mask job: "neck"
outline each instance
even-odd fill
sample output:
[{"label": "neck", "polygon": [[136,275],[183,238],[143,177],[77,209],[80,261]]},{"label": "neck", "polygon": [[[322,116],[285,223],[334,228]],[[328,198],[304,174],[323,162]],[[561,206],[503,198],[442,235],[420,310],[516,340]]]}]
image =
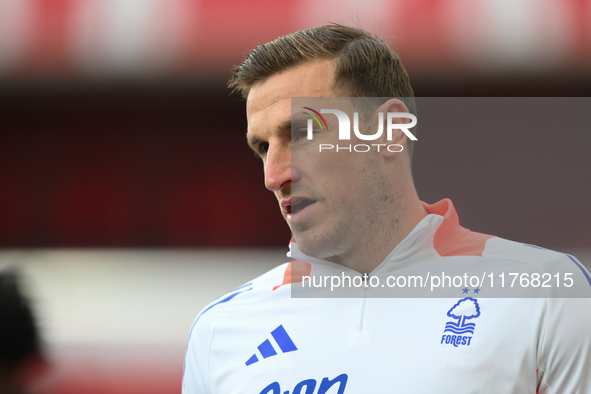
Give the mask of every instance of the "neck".
[{"label": "neck", "polygon": [[326,258],[326,260],[342,265],[361,273],[372,273],[386,258],[410,233],[427,214],[419,199],[413,185],[407,192],[405,197],[398,196],[396,204],[391,202],[387,208],[376,215],[375,232],[368,234],[357,242],[355,246],[347,252],[340,255]]}]

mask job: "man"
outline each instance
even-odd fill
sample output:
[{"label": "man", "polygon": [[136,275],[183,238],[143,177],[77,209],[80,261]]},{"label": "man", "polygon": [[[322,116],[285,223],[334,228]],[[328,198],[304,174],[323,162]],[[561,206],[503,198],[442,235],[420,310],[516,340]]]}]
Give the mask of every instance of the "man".
[{"label": "man", "polygon": [[[538,273],[557,267],[570,267],[574,280],[591,283],[588,273],[570,256],[462,229],[451,201],[445,199],[431,206],[419,201],[411,176],[412,135],[399,126],[388,138],[375,132],[385,121],[378,113],[414,113],[414,100],[408,77],[397,56],[384,42],[359,29],[335,25],[297,32],[255,48],[238,68],[229,84],[247,98],[248,144],[263,160],[266,187],[276,195],[282,212],[293,233],[289,256],[294,259],[216,300],[198,315],[189,336],[183,381],[183,394],[210,393],[298,394],[345,393],[591,393],[591,319],[589,299],[556,299],[551,296],[524,298],[479,298],[456,290],[452,298],[372,298],[373,289],[367,285],[367,278],[400,277],[403,273],[430,272],[444,264],[472,271],[474,267],[501,267],[516,271],[535,266]],[[366,152],[318,152],[318,141],[335,143],[334,118],[326,116],[325,128],[316,129],[312,140],[295,134],[301,133],[294,96],[347,106],[340,97],[383,97],[372,110],[340,107],[343,113],[359,112],[359,122],[366,135],[375,134],[379,143],[399,145],[404,149],[372,149]],[[364,277],[365,285],[346,297],[292,297],[292,291],[317,278],[342,276]],[[350,142],[364,142],[357,135]]]}]

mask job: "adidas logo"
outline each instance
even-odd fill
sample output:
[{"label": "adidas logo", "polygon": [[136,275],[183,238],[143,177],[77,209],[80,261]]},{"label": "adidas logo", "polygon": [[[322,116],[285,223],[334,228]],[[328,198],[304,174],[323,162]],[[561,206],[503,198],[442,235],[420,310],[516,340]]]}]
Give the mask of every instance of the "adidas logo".
[{"label": "adidas logo", "polygon": [[[282,325],[280,325],[270,333],[281,352],[285,353],[299,350],[296,346]],[[257,347],[257,348],[263,358],[266,358],[274,356],[278,354],[276,349],[268,338]],[[259,358],[255,352],[246,362],[246,367],[259,361]]]}]

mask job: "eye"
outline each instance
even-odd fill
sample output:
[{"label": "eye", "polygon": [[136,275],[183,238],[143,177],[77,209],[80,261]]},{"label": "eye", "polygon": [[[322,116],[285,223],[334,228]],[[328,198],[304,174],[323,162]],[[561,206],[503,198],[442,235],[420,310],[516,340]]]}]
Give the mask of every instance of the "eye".
[{"label": "eye", "polygon": [[264,143],[260,143],[258,147],[258,153],[261,157],[262,156],[266,155],[269,149],[269,144],[266,142],[262,142]]},{"label": "eye", "polygon": [[298,141],[298,140],[307,138],[307,129],[303,129],[302,128],[292,131],[291,137],[292,141]]}]

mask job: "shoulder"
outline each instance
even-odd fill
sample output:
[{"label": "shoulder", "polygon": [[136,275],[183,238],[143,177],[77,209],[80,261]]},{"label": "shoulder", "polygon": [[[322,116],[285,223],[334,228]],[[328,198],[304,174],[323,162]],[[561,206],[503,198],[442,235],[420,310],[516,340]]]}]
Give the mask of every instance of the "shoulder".
[{"label": "shoulder", "polygon": [[535,245],[517,242],[497,237],[487,240],[482,256],[492,258],[537,266],[541,269],[551,270],[554,269],[573,269],[588,277],[589,273],[577,258],[569,254],[548,249]]},{"label": "shoulder", "polygon": [[[210,358],[214,342],[218,344],[223,343],[227,344],[242,340],[248,335],[243,329],[249,324],[254,324],[262,318],[272,318],[277,311],[281,311],[291,296],[289,286],[292,282],[292,273],[295,280],[302,273],[301,268],[309,273],[310,264],[296,260],[281,265],[223,295],[206,306],[197,316],[191,328],[187,344],[185,359],[185,371],[183,377],[183,393],[197,393],[206,392],[209,383]],[[217,343],[213,338],[218,338]]]},{"label": "shoulder", "polygon": [[[548,249],[534,245],[511,241],[496,237],[488,240],[482,256],[487,263],[487,269],[494,273],[495,277],[502,278],[501,283],[509,287],[495,289],[507,296],[529,297],[554,298],[591,298],[591,274],[577,258],[569,254]],[[504,279],[511,279],[511,282],[504,282]]]},{"label": "shoulder", "polygon": [[280,288],[289,285],[294,281],[301,281],[301,275],[309,275],[311,268],[311,264],[298,260],[294,260],[283,264],[248,282],[221,296],[202,309],[195,319],[191,330],[191,334],[197,330],[202,332],[207,331],[211,332],[214,327],[226,320],[230,318],[237,313],[249,309],[271,297],[289,297],[292,293],[288,291],[275,291]]},{"label": "shoulder", "polygon": [[212,340],[216,327],[240,311],[255,304],[273,292],[274,287],[281,283],[289,264],[285,263],[221,296],[202,309],[195,319],[190,329],[185,356],[185,364],[183,376],[183,393],[196,393],[207,392],[209,377],[209,357]]},{"label": "shoulder", "polygon": [[203,308],[197,316],[190,331],[194,331],[197,325],[211,327],[230,317],[238,311],[248,307],[263,299],[270,294],[279,286],[283,283],[285,274],[291,263],[285,263],[244,284],[221,296]]},{"label": "shoulder", "polygon": [[[530,281],[525,282],[530,286],[548,286],[542,294],[534,293],[544,305],[539,328],[539,338],[537,352],[539,388],[551,387],[558,392],[591,392],[591,375],[587,374],[591,366],[591,300],[590,296],[591,277],[588,271],[577,258],[569,254],[547,249],[534,245],[521,243],[495,237],[488,240],[482,256],[489,258],[496,264],[504,266],[507,274],[513,270],[528,274]],[[540,278],[547,278],[533,283],[531,273],[538,273]],[[520,303],[525,300],[515,299]],[[533,322],[535,316],[530,315]]]}]

